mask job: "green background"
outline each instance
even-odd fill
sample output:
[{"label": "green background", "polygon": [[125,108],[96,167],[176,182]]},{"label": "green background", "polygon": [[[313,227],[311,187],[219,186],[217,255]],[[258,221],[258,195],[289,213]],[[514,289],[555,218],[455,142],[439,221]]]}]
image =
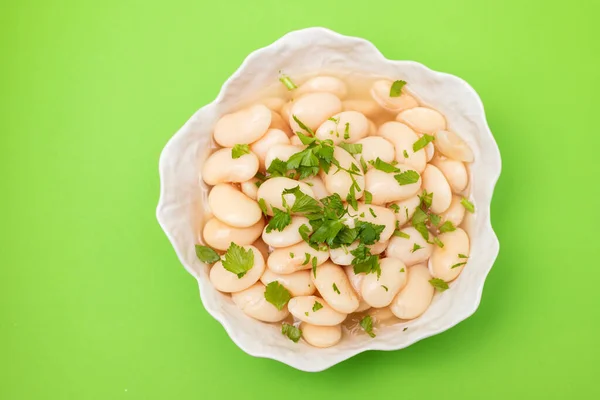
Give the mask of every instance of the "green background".
[{"label": "green background", "polygon": [[[279,399],[292,396],[315,399],[424,398],[475,399],[539,398],[600,398],[597,373],[600,354],[600,299],[598,291],[600,165],[598,123],[600,10],[599,1],[426,1],[197,1],[24,1],[2,2],[0,9],[0,230],[0,399],[207,399],[226,398]],[[503,170],[492,205],[492,221],[501,243],[500,255],[486,283],[481,306],[474,316],[447,332],[400,351],[363,353],[320,374],[303,373],[271,360],[251,358],[236,347],[201,305],[195,280],[184,271],[154,217],[159,190],[158,157],[164,144],[195,110],[213,99],[224,81],[253,49],[267,45],[289,30],[318,25],[371,40],[389,58],[415,60],[466,79],[481,95],[503,158]]]}]

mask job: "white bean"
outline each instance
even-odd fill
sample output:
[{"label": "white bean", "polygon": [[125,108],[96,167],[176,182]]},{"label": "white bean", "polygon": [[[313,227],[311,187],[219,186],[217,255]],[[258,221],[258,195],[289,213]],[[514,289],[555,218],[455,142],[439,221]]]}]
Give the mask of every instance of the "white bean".
[{"label": "white bean", "polygon": [[342,334],[341,325],[329,326],[319,326],[306,323],[303,323],[299,326],[302,332],[302,336],[307,343],[318,348],[327,348],[336,345],[341,340]]},{"label": "white bean", "polygon": [[369,118],[373,118],[379,114],[383,111],[381,107],[375,102],[370,100],[362,100],[354,99],[352,100],[346,100],[342,103],[342,107],[344,111],[357,111],[363,114]]},{"label": "white bean", "polygon": [[311,226],[307,217],[299,216],[293,216],[290,224],[285,227],[281,232],[274,229],[267,233],[267,227],[264,228],[262,235],[263,241],[272,247],[277,248],[287,247],[298,243],[303,240],[299,232],[299,228],[303,225],[306,225],[309,229]]},{"label": "white bean", "polygon": [[386,321],[387,321],[393,318],[396,318],[389,307],[384,307],[382,308],[374,308],[370,310],[369,314],[375,321],[380,323]]},{"label": "white bean", "polygon": [[378,158],[385,162],[390,163],[395,159],[395,153],[393,144],[382,137],[376,136],[370,136],[359,140],[355,143],[362,145],[362,152],[358,154],[355,154],[355,158],[358,162],[362,157],[367,164],[369,169],[373,167],[369,164],[369,161],[374,161]]},{"label": "white bean", "polygon": [[335,248],[330,249],[330,257],[333,262],[338,265],[351,265],[352,261],[354,257],[351,253],[351,251],[356,249],[359,245],[359,241],[356,241],[351,244],[347,246],[343,247]]},{"label": "white bean", "polygon": [[362,312],[370,308],[370,305],[363,300],[360,291],[362,282],[366,274],[362,273],[356,274],[354,271],[353,266],[344,266],[344,270],[352,287],[357,295],[359,299],[359,305],[355,312]]},{"label": "white bean", "polygon": [[382,242],[381,241],[369,246],[371,254],[375,255],[383,253],[387,248],[389,244],[389,240]]},{"label": "white bean", "polygon": [[420,149],[414,152],[413,147],[414,143],[419,140],[418,136],[411,128],[404,124],[397,122],[391,121],[383,124],[379,127],[378,135],[386,139],[394,145],[395,154],[395,158],[398,162],[409,166],[413,169],[420,173],[425,169],[427,157],[424,149]]},{"label": "white bean", "polygon": [[301,84],[295,92],[297,95],[316,92],[328,92],[333,94],[339,98],[344,98],[347,94],[347,86],[341,79],[329,76],[318,76],[311,78],[302,84]]},{"label": "white bean", "polygon": [[313,131],[315,130],[330,117],[342,111],[342,107],[341,102],[338,97],[330,93],[324,92],[309,93],[298,98],[291,106],[291,114],[289,119],[289,123],[293,132],[299,131],[303,131],[293,118],[293,115]]},{"label": "white bean", "polygon": [[266,289],[264,284],[258,282],[247,289],[232,294],[232,300],[244,313],[251,317],[264,322],[276,322],[284,319],[290,314],[285,305],[282,310],[278,310],[274,305],[267,301],[264,295]]},{"label": "white bean", "polygon": [[399,111],[419,106],[417,100],[412,96],[403,88],[400,96],[396,97],[390,97],[390,90],[393,82],[388,80],[377,80],[372,86],[371,91],[371,95],[376,102],[386,109],[392,111]]},{"label": "white bean", "polygon": [[247,196],[253,200],[257,200],[257,195],[258,189],[257,182],[259,182],[257,178],[253,178],[249,180],[241,183],[240,186],[241,191]]},{"label": "white bean", "polygon": [[[288,304],[288,309],[293,316],[302,321],[313,325],[324,326],[333,326],[338,325],[346,319],[347,315],[336,311],[327,304],[324,299],[316,296],[299,296],[291,299]],[[317,301],[322,307],[315,311],[313,311],[313,307],[317,306],[318,308]]]},{"label": "white bean", "polygon": [[261,169],[266,169],[265,164],[265,160],[267,153],[269,149],[276,145],[290,145],[290,139],[287,134],[283,131],[279,129],[268,129],[265,135],[255,142],[250,146],[251,151],[258,157],[260,164]]},{"label": "white bean", "polygon": [[409,266],[426,261],[431,256],[433,249],[433,245],[427,242],[415,228],[411,227],[407,227],[400,231],[409,236],[409,238],[394,236],[391,238],[386,253],[388,257],[394,257],[399,259],[408,266]]},{"label": "white bean", "polygon": [[[299,243],[285,248],[275,249],[269,256],[267,263],[269,269],[274,272],[280,274],[290,274],[301,270],[312,269],[312,260],[316,258],[316,265],[319,266],[329,259],[329,250],[315,250],[307,243],[303,241]],[[306,254],[310,255],[310,261],[306,263]]]},{"label": "white bean", "polygon": [[441,233],[438,237],[445,246],[441,248],[436,246],[429,261],[429,270],[432,276],[443,280],[449,282],[455,279],[461,273],[464,268],[464,263],[469,259],[458,256],[460,255],[469,256],[470,248],[469,237],[463,229],[458,228],[454,231]]},{"label": "white bean", "polygon": [[378,225],[384,225],[385,227],[381,233],[379,242],[385,242],[389,240],[395,230],[396,218],[393,211],[384,207],[372,204],[358,203],[358,208],[356,211],[359,220],[372,223]]},{"label": "white bean", "polygon": [[203,238],[207,245],[215,249],[224,251],[227,250],[232,242],[238,245],[249,245],[256,241],[261,234],[265,224],[264,219],[260,219],[256,224],[246,228],[238,228],[227,225],[216,218],[212,218],[207,221],[203,229]]},{"label": "white bean", "polygon": [[459,137],[456,133],[444,130],[440,130],[435,133],[435,146],[442,154],[451,159],[466,162],[473,162],[474,158],[473,152],[463,139]]},{"label": "white bean", "polygon": [[393,203],[398,207],[398,211],[394,213],[400,227],[401,227],[411,220],[416,210],[419,206],[421,201],[418,194],[414,196],[409,198],[401,201],[397,201]]},{"label": "white bean", "polygon": [[431,163],[438,168],[443,174],[450,185],[453,192],[455,193],[459,193],[466,189],[468,182],[468,175],[467,170],[463,162],[450,159],[443,157],[434,157]]},{"label": "white bean", "polygon": [[310,186],[314,194],[317,199],[322,199],[330,195],[330,194],[327,190],[323,181],[319,176],[310,177],[300,180]]},{"label": "white bean", "polygon": [[[398,181],[394,178],[394,174],[385,172],[375,169],[370,169],[365,175],[365,190],[369,191],[372,195],[372,204],[381,205],[391,202],[407,199],[412,197],[419,192],[421,184],[421,180],[420,176],[417,182],[405,185],[400,185]],[[411,168],[406,166],[396,165],[403,172]]]},{"label": "white bean", "polygon": [[[314,194],[311,188],[306,183],[283,177],[277,177],[266,180],[258,189],[257,198],[265,200],[268,215],[273,215],[272,206],[280,209],[284,209],[282,197],[282,193],[287,189],[292,189],[298,186],[301,192],[314,198]],[[291,194],[287,194],[283,196],[290,207],[295,203],[295,195]]]},{"label": "white bean", "polygon": [[317,268],[316,275],[311,275],[314,284],[321,295],[333,309],[339,312],[347,314],[354,312],[359,307],[359,300],[350,283],[343,269],[339,266],[331,262],[326,262]]},{"label": "white bean", "polygon": [[236,144],[249,144],[261,138],[267,130],[271,123],[271,110],[262,104],[258,104],[233,113],[224,115],[217,122],[214,129],[214,139],[221,147],[232,147]]},{"label": "white bean", "polygon": [[278,112],[280,112],[282,108],[286,101],[283,99],[279,97],[269,97],[262,100],[262,104],[264,105],[273,111]]},{"label": "white bean", "polygon": [[257,156],[253,153],[245,154],[236,159],[232,158],[232,148],[223,148],[210,155],[207,159],[202,169],[202,177],[206,184],[213,186],[220,183],[237,183],[246,181],[252,178],[258,170],[259,164]]},{"label": "white bean", "polygon": [[438,168],[431,164],[428,164],[422,175],[423,183],[423,189],[429,193],[433,193],[430,209],[433,213],[440,214],[448,209],[452,200],[452,191],[450,186],[444,175]]},{"label": "white bean", "polygon": [[431,303],[434,293],[434,287],[428,282],[432,278],[427,268],[424,264],[419,264],[408,268],[408,273],[406,285],[398,294],[391,303],[390,308],[394,315],[399,318],[405,320],[417,318],[425,312]]},{"label": "white bean", "polygon": [[426,154],[426,158],[427,162],[430,162],[433,158],[435,154],[435,147],[433,144],[433,142],[431,142],[427,144],[424,149]]},{"label": "white bean", "polygon": [[263,241],[261,237],[259,237],[252,245],[258,249],[261,253],[262,254],[264,259],[266,260],[268,259],[270,250],[268,245]]},{"label": "white bean", "polygon": [[351,176],[347,171],[339,171],[337,166],[332,165],[327,174],[325,174],[324,181],[326,188],[329,193],[338,193],[342,199],[346,199],[352,186],[354,181],[356,182],[360,190],[355,191],[355,195],[356,199],[360,199],[363,195],[365,187],[365,179],[361,168],[352,155],[345,150],[336,146],[334,150],[334,158],[338,161],[340,166],[345,169],[350,170],[353,163],[359,172]]},{"label": "white bean", "polygon": [[255,225],[262,217],[262,213],[257,202],[246,196],[239,190],[228,184],[218,184],[212,188],[208,196],[208,203],[211,210],[215,217],[221,221],[233,227],[246,228]]},{"label": "white bean", "polygon": [[297,135],[294,135],[290,137],[290,144],[294,145],[295,146],[303,146],[303,144],[301,140]]},{"label": "white bean", "polygon": [[381,276],[377,276],[377,273],[366,274],[365,278],[363,279],[360,292],[363,299],[372,307],[380,308],[388,306],[397,294],[406,284],[406,266],[400,259],[390,257],[380,259]]},{"label": "white bean", "polygon": [[334,115],[321,124],[314,134],[319,139],[324,140],[331,139],[336,145],[342,142],[353,143],[368,135],[369,125],[367,118],[362,113],[355,111],[345,111]]},{"label": "white bean", "polygon": [[273,160],[278,159],[282,161],[288,161],[291,156],[302,151],[304,148],[304,146],[297,146],[289,144],[273,144],[267,151],[265,157],[265,169],[268,169],[273,161]]},{"label": "white bean", "polygon": [[285,119],[278,113],[272,110],[271,115],[271,124],[269,125],[269,129],[277,129],[283,131],[287,136],[291,136],[293,134],[292,133],[291,129],[286,121],[288,120],[286,119]]},{"label": "white bean", "polygon": [[289,121],[291,116],[291,109],[294,103],[292,99],[284,104],[280,112],[282,117],[285,121]]},{"label": "white bean", "polygon": [[228,293],[241,291],[246,289],[255,284],[262,275],[265,269],[265,264],[263,256],[258,249],[253,246],[242,246],[246,250],[251,249],[254,255],[254,263],[251,269],[249,270],[240,278],[235,274],[225,269],[221,261],[216,262],[211,269],[209,275],[210,281],[217,290]]},{"label": "white bean", "polygon": [[267,268],[260,279],[263,284],[267,285],[273,281],[277,281],[289,291],[292,297],[312,295],[316,290],[311,278],[311,271],[304,270],[295,272],[290,274],[276,274]]},{"label": "white bean", "polygon": [[399,121],[405,123],[417,131],[423,133],[431,133],[446,129],[446,121],[443,115],[437,111],[426,107],[416,107],[411,109],[403,111],[395,118]]},{"label": "white bean", "polygon": [[374,122],[373,121],[369,119],[368,121],[369,125],[368,136],[372,136],[376,135],[378,129]]},{"label": "white bean", "polygon": [[440,215],[441,219],[441,223],[448,221],[452,222],[454,226],[459,226],[462,222],[464,218],[465,214],[465,208],[461,203],[462,197],[455,195],[453,195],[451,204],[449,208],[445,212]]}]

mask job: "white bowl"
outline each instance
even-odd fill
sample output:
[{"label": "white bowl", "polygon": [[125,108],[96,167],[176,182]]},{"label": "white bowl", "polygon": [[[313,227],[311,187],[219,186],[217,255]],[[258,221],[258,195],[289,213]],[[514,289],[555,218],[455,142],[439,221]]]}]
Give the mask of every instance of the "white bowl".
[{"label": "white bowl", "polygon": [[[490,223],[490,204],[495,184],[502,169],[499,150],[487,124],[482,103],[475,90],[460,78],[431,70],[421,64],[411,61],[387,60],[372,43],[360,38],[344,36],[324,28],[310,28],[289,33],[270,45],[251,53],[236,72],[225,82],[216,100],[197,111],[171,139],[162,152],[159,165],[161,188],[157,217],[186,270],[198,280],[200,296],[206,310],[221,323],[233,341],[249,355],[274,359],[304,371],[322,371],[365,350],[398,350],[450,328],[472,315],[479,305],[485,280],[498,254],[499,243]],[[412,321],[379,330],[373,340],[366,335],[346,337],[335,347],[318,350],[302,342],[294,343],[282,335],[278,327],[253,320],[236,307],[229,297],[214,289],[208,278],[209,267],[197,259],[194,248],[203,217],[199,211],[206,198],[206,188],[198,177],[199,166],[209,153],[212,130],[219,117],[237,108],[241,99],[246,99],[278,78],[280,69],[292,76],[323,70],[349,70],[406,80],[419,99],[446,115],[450,129],[459,133],[473,149],[475,157],[471,170],[472,199],[477,211],[470,218],[471,255],[468,265],[449,290],[435,296],[433,303],[424,315]]]}]

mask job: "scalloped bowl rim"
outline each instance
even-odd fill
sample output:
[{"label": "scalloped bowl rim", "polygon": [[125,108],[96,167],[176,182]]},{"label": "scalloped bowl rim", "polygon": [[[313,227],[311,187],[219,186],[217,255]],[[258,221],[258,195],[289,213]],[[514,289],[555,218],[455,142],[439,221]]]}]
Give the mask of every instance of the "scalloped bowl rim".
[{"label": "scalloped bowl rim", "polygon": [[[205,308],[211,316],[220,322],[233,342],[245,352],[251,356],[276,360],[303,371],[312,372],[322,371],[356,355],[369,350],[381,350],[385,351],[398,350],[409,346],[423,339],[433,336],[449,329],[471,316],[479,306],[485,281],[499,253],[499,242],[491,224],[489,209],[494,189],[501,172],[501,158],[497,144],[488,126],[483,104],[477,92],[465,81],[457,76],[442,72],[435,71],[418,62],[406,60],[389,60],[368,40],[357,37],[343,35],[326,28],[314,27],[289,32],[271,44],[251,52],[244,60],[240,66],[225,82],[222,86],[217,97],[210,103],[200,108],[170,139],[161,152],[159,163],[160,189],[160,196],[156,212],[158,222],[173,246],[180,261],[186,270],[197,279],[200,290],[200,297]],[[460,81],[477,101],[484,127],[480,134],[485,135],[493,142],[496,152],[496,168],[493,174],[486,176],[491,187],[489,203],[485,205],[487,210],[485,223],[491,233],[491,248],[486,252],[491,255],[491,262],[484,273],[482,283],[477,289],[475,302],[468,307],[452,321],[420,335],[401,345],[397,345],[384,341],[365,341],[362,347],[334,354],[326,359],[322,358],[313,365],[306,365],[289,358],[281,356],[276,349],[260,348],[259,350],[250,348],[240,341],[232,325],[225,315],[219,312],[218,306],[206,300],[202,286],[211,282],[203,282],[191,268],[187,265],[183,255],[175,246],[176,242],[168,222],[164,217],[164,213],[166,190],[165,180],[166,170],[166,160],[170,148],[197,114],[221,101],[229,85],[245,73],[246,66],[255,58],[260,57],[262,53],[287,41],[291,38],[306,34],[321,34],[347,41],[353,41],[357,44],[370,46],[380,59],[395,66],[416,65],[425,70],[430,74],[449,79]],[[482,207],[479,203],[478,210]]]}]

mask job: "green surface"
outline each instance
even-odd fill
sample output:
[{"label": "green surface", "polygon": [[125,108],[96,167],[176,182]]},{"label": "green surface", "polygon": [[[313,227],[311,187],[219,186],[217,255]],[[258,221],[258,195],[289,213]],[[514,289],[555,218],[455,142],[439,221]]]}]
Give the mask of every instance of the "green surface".
[{"label": "green surface", "polygon": [[[600,398],[597,376],[600,353],[600,303],[597,284],[600,171],[598,123],[600,3],[596,1],[429,1],[425,2],[371,1],[362,2],[320,1],[181,1],[157,2],[116,0],[104,1],[4,1],[0,6],[0,207],[0,399],[215,399],[219,398],[412,399]],[[274,361],[250,357],[237,348],[201,305],[194,279],[184,271],[154,217],[159,187],[157,169],[159,152],[170,137],[196,109],[215,98],[221,85],[250,51],[274,41],[288,30],[318,25],[372,40],[388,58],[417,60],[432,68],[462,76],[480,93],[503,157],[503,170],[492,205],[492,220],[502,246],[499,257],[487,281],[481,306],[474,316],[449,331],[399,352],[367,352],[318,375],[300,372]]]}]

